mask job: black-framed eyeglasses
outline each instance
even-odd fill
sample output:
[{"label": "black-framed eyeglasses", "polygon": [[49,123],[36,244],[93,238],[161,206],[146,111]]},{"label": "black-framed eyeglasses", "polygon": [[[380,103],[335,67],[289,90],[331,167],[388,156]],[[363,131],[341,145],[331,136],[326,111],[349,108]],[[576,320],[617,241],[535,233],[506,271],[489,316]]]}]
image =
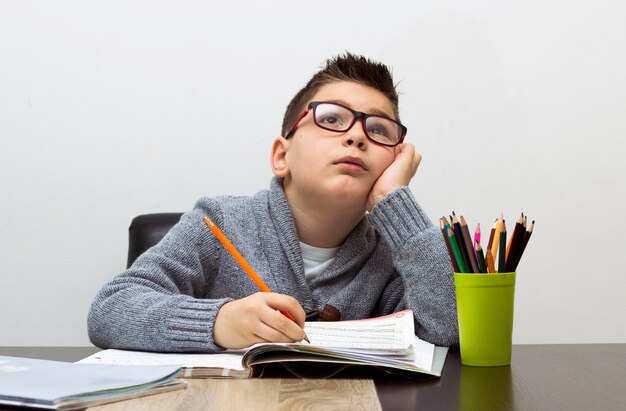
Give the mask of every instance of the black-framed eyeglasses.
[{"label": "black-framed eyeglasses", "polygon": [[358,119],[362,119],[361,123],[364,131],[367,137],[374,142],[386,146],[395,146],[402,143],[408,129],[400,123],[388,117],[379,115],[363,113],[337,103],[329,102],[311,102],[299,117],[285,137],[287,140],[291,137],[295,131],[300,121],[312,110],[315,124],[319,127],[326,130],[337,132],[345,132],[349,130]]}]

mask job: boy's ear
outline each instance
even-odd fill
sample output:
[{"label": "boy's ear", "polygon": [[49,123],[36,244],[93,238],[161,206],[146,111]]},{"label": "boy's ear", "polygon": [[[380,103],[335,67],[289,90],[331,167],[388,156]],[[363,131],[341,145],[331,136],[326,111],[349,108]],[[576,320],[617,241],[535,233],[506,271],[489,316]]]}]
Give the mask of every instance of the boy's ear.
[{"label": "boy's ear", "polygon": [[286,159],[290,143],[290,141],[279,135],[274,141],[271,152],[270,158],[270,162],[274,175],[278,177],[285,177],[289,175],[289,168]]}]

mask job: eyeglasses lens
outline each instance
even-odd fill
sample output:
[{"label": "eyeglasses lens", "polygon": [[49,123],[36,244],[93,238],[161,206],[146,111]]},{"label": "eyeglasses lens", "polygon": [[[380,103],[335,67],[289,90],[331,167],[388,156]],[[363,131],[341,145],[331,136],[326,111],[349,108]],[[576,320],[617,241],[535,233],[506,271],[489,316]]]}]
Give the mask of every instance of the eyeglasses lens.
[{"label": "eyeglasses lens", "polygon": [[[355,118],[355,113],[348,109],[342,106],[330,103],[320,103],[315,108],[315,123],[320,127],[328,130],[341,132],[350,129],[354,122]],[[403,131],[399,124],[385,117],[372,115],[366,117],[365,124],[365,131],[368,137],[372,140],[385,145],[396,145],[401,138]]]}]

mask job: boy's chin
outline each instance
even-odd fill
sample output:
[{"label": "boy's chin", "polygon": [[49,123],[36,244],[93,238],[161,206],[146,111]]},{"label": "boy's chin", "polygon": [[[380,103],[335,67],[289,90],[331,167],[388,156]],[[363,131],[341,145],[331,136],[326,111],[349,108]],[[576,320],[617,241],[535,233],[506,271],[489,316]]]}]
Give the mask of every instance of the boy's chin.
[{"label": "boy's chin", "polygon": [[372,188],[369,184],[365,184],[362,182],[353,182],[339,182],[330,186],[326,192],[328,197],[336,201],[355,204],[355,206],[360,204],[364,207]]}]

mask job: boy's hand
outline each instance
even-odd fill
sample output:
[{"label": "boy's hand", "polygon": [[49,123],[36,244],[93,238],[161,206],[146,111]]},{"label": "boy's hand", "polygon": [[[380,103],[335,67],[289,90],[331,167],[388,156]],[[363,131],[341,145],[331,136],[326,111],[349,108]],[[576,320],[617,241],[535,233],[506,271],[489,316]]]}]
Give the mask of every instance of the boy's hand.
[{"label": "boy's hand", "polygon": [[395,147],[395,159],[376,181],[368,197],[366,208],[370,213],[378,201],[396,189],[407,185],[415,174],[422,158],[421,154],[417,152],[412,144],[403,143]]},{"label": "boy's hand", "polygon": [[[247,347],[259,342],[297,342],[303,340],[305,335],[303,330],[305,313],[297,300],[292,297],[275,293],[259,292],[250,296],[224,304],[217,314],[214,326],[214,340],[216,344],[224,348],[237,349]],[[297,324],[282,314],[280,310],[288,312],[297,320]]]}]

